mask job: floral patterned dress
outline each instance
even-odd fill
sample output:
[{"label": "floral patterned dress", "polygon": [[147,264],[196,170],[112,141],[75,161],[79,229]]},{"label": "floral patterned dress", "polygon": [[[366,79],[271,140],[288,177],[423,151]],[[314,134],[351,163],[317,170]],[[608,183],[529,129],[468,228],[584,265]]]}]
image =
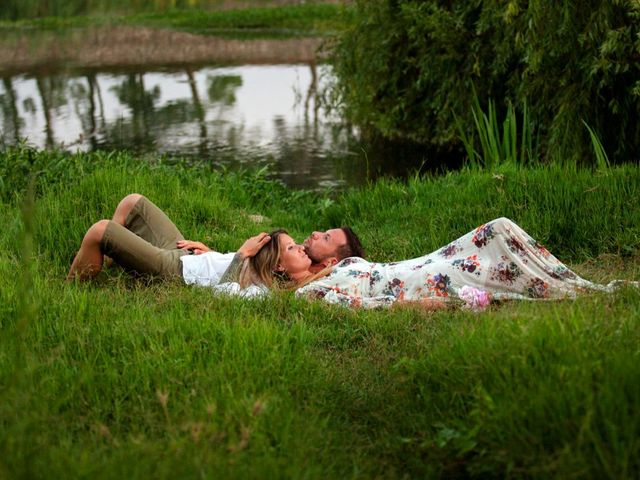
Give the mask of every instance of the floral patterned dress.
[{"label": "floral patterned dress", "polygon": [[372,308],[390,305],[399,300],[418,300],[424,298],[433,298],[448,301],[458,301],[458,292],[464,285],[490,292],[494,299],[554,299],[574,297],[581,292],[592,290],[611,291],[615,286],[615,281],[606,286],[595,284],[578,276],[512,221],[506,218],[499,218],[481,226],[434,252],[419,258],[392,263],[372,263],[357,257],[348,258],[337,264],[327,276],[309,283],[296,291],[296,295],[322,299],[327,302],[354,307]]}]

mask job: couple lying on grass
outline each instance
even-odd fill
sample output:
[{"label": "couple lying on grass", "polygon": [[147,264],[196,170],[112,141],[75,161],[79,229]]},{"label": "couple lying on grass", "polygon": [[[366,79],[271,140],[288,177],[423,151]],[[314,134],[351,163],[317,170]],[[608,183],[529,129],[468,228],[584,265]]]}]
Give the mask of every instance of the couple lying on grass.
[{"label": "couple lying on grass", "polygon": [[409,305],[432,311],[456,304],[478,309],[483,308],[492,300],[517,299],[557,299],[571,297],[586,291],[612,291],[620,282],[599,285],[579,277],[512,221],[503,217],[486,223],[428,255],[398,262],[374,263],[366,261],[359,239],[348,226],[311,234],[300,246],[283,230],[260,234],[245,241],[236,253],[221,253],[212,251],[202,243],[186,240],[166,214],[141,194],[130,194],[117,207],[112,220],[101,220],[89,228],[73,261],[67,279],[92,279],[100,272],[105,255],[129,271],[166,278],[181,278],[184,283],[210,287],[215,290],[246,297],[263,295],[270,289],[294,289],[297,295],[352,307],[368,308]]}]

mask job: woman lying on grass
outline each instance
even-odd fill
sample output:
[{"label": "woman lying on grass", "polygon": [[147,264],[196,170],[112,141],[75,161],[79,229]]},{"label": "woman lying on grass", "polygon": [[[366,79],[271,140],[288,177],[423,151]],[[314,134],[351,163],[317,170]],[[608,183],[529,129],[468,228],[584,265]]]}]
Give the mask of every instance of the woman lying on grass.
[{"label": "woman lying on grass", "polygon": [[[619,282],[615,281],[606,286],[593,283],[578,276],[517,225],[507,218],[498,218],[479,227],[431,254],[405,261],[386,263],[372,263],[356,257],[346,259],[317,273],[310,269],[311,262],[302,245],[298,245],[284,230],[270,233],[270,239],[251,261],[255,276],[264,286],[295,289],[296,295],[351,307],[371,308],[391,305],[414,304],[429,310],[444,308],[449,304],[464,303],[474,309],[484,308],[491,300],[520,299],[557,299],[574,297],[579,293],[590,291],[612,291]],[[215,289],[232,293],[243,293],[242,282],[237,280],[242,276],[244,261],[238,254]],[[628,282],[638,286],[638,282]]]},{"label": "woman lying on grass", "polygon": [[[89,228],[72,263],[67,279],[89,280],[97,276],[101,270],[106,256],[133,273],[168,279],[178,279],[185,283],[211,287],[216,285],[235,257],[246,259],[244,267],[237,272],[237,279],[245,294],[252,294],[265,275],[258,266],[248,262],[270,239],[266,233],[248,239],[236,254],[215,252],[202,243],[185,240],[180,231],[164,212],[148,199],[141,194],[130,194],[120,201],[111,220],[100,220]],[[305,241],[308,255],[315,260],[310,269],[318,271],[347,257],[364,255],[358,238],[348,226],[321,232],[313,232]]]}]

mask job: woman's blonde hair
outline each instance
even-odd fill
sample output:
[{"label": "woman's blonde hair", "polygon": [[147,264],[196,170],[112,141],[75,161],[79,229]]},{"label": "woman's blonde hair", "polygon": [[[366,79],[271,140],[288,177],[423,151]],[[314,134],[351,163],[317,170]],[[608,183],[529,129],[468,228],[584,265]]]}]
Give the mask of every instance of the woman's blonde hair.
[{"label": "woman's blonde hair", "polygon": [[296,282],[292,279],[284,272],[277,271],[278,264],[280,263],[280,236],[283,234],[289,235],[287,231],[283,229],[279,229],[269,233],[270,239],[255,256],[244,260],[240,274],[240,286],[244,288],[250,285],[264,285],[270,288],[276,288],[282,290],[293,290],[301,287],[317,279],[325,276],[331,271],[333,267],[328,267],[317,273],[300,283]]},{"label": "woman's blonde hair", "polygon": [[240,286],[244,288],[249,285],[264,285],[271,289],[274,285],[274,278],[276,278],[276,269],[280,261],[279,235],[288,234],[287,230],[279,229],[269,233],[270,239],[255,256],[245,259],[242,266],[240,274]]}]

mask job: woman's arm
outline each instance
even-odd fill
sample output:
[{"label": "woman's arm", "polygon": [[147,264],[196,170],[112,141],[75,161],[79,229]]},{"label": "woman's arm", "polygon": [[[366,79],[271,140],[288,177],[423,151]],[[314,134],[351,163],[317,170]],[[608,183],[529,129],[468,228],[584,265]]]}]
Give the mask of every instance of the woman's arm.
[{"label": "woman's arm", "polygon": [[233,258],[232,261],[223,274],[218,283],[238,283],[241,269],[244,258],[240,253],[236,253]]},{"label": "woman's arm", "polygon": [[371,309],[378,308],[411,309],[426,312],[430,312],[449,308],[448,304],[442,301],[429,298],[425,298],[420,300],[410,301],[400,300],[392,295],[384,295],[369,297],[350,295],[340,292],[338,289],[320,285],[310,284],[296,291],[296,295],[310,299],[319,299],[327,303],[340,305],[352,308],[358,308]]},{"label": "woman's arm", "polygon": [[313,283],[301,288],[296,291],[296,296],[303,297],[312,300],[316,299],[324,301],[325,303],[341,305],[346,307],[370,309],[379,308],[389,308],[397,299],[391,295],[384,295],[373,297],[365,297],[353,295],[349,295],[341,292],[338,289],[320,285],[314,285]]},{"label": "woman's arm", "polygon": [[256,236],[247,239],[234,256],[234,257],[231,263],[220,279],[219,283],[239,283],[240,274],[243,262],[245,258],[249,258],[255,256],[260,250],[271,238],[267,233],[264,232]]}]

